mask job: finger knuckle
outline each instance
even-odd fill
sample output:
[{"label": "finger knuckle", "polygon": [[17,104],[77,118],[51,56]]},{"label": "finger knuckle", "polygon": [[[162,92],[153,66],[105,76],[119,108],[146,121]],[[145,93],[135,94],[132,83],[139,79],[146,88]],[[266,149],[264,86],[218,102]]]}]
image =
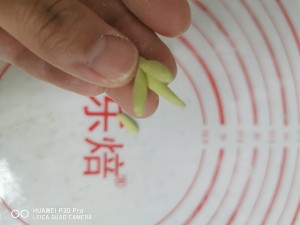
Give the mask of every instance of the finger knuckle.
[{"label": "finger knuckle", "polygon": [[[52,4],[38,3],[42,6],[36,6],[38,12],[34,20],[35,30],[36,34],[37,42],[42,45],[46,52],[47,51],[59,48],[73,41],[72,29],[73,29],[75,24],[80,20],[80,8],[76,4],[72,4],[73,1],[63,0],[54,0]],[[45,2],[42,0],[37,0],[40,2]]]}]

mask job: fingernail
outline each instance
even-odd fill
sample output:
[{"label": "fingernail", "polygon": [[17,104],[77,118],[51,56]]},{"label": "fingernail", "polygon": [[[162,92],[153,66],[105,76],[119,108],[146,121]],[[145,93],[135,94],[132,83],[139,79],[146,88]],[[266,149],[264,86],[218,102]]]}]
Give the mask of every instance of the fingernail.
[{"label": "fingernail", "polygon": [[138,52],[136,48],[133,44],[126,40],[116,37],[107,35],[100,38],[98,43],[98,47],[95,49],[96,51],[93,56],[91,61],[90,66],[93,70],[104,78],[111,81],[119,81],[124,80],[129,77],[134,70],[137,64],[138,58]]}]

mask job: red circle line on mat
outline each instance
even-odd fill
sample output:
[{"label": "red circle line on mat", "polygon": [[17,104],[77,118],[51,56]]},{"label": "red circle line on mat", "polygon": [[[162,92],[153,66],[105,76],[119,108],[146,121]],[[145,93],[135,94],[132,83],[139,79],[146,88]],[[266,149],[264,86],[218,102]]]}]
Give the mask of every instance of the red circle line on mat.
[{"label": "red circle line on mat", "polygon": [[258,115],[256,101],[255,99],[253,86],[250,77],[250,75],[245,62],[238,49],[235,43],[227,31],[222,24],[216,17],[202,2],[198,0],[194,0],[193,2],[194,2],[198,9],[205,13],[212,20],[216,26],[226,38],[226,39],[231,47],[236,50],[235,53],[236,58],[239,63],[241,69],[242,69],[250,96],[251,101],[252,111],[253,122],[256,126],[258,123]]},{"label": "red circle line on mat", "polygon": [[205,125],[207,124],[206,113],[206,112],[202,97],[199,91],[195,85],[195,83],[191,75],[188,71],[186,67],[177,59],[176,60],[176,61],[188,79],[191,84],[193,89],[196,94],[198,102],[200,107],[202,119],[203,124]]},{"label": "red circle line on mat", "polygon": [[225,202],[226,197],[228,194],[233,181],[235,177],[236,171],[237,173],[238,164],[240,156],[240,152],[242,152],[238,149],[237,148],[237,153],[235,159],[233,171],[232,171],[228,186],[227,187],[225,192],[219,204],[216,208],[216,209],[207,224],[209,225],[215,218],[215,217],[223,204],[224,200]]},{"label": "red circle line on mat", "polygon": [[229,6],[222,1],[220,1],[220,2],[228,12],[232,18],[236,23],[240,29],[244,37],[255,57],[254,57],[258,65],[260,71],[262,75],[262,77],[264,88],[266,92],[267,97],[267,101],[269,117],[269,123],[270,125],[273,124],[273,115],[271,103],[271,98],[270,89],[266,80],[266,75],[264,72],[263,66],[261,62],[258,57],[258,54],[255,48],[249,38],[246,34],[245,28],[237,18],[232,11]]},{"label": "red circle line on mat", "polygon": [[266,212],[261,223],[261,225],[265,225],[268,219],[269,215],[270,214],[277,199],[278,194],[280,190],[284,174],[286,164],[287,152],[287,148],[284,148],[283,152],[283,156],[282,159],[279,173],[277,181],[274,192],[273,193],[272,198],[269,204]]},{"label": "red circle line on mat", "polygon": [[[179,207],[185,199],[192,189],[200,173],[202,166],[204,158],[204,155],[202,155],[200,161],[196,174],[190,186],[187,191],[181,199],[173,209],[163,218],[157,223],[156,222],[157,225],[161,224],[167,220]],[[179,66],[185,74],[189,80],[193,88],[196,93],[197,97],[202,113],[202,119],[204,124],[206,124],[207,123],[206,118],[206,113],[202,99],[200,94],[195,86],[195,83],[191,75],[187,70],[185,66],[177,59],[176,60]],[[192,53],[195,53],[195,50],[191,51],[191,50],[192,49],[188,48]],[[179,40],[183,38],[182,36]]]},{"label": "red circle line on mat", "polygon": [[11,66],[11,64],[6,64],[2,70],[0,72],[0,80],[2,78],[9,69]]},{"label": "red circle line on mat", "polygon": [[[240,207],[241,206],[246,195],[252,179],[253,173],[254,168],[255,168],[257,156],[257,149],[254,149],[253,151],[251,165],[251,171],[250,171],[246,182],[243,189],[242,193],[236,206],[229,219],[226,224],[228,225],[232,223],[235,219]],[[230,179],[230,182],[222,199],[219,205],[211,218],[207,224],[209,225],[214,223],[212,223],[215,218],[217,214],[221,209],[229,193],[230,188],[232,185],[233,180],[237,171],[238,166],[238,156],[237,156],[235,164],[234,170]],[[238,149],[238,154],[240,154],[241,149]]]},{"label": "red circle line on mat", "polygon": [[297,219],[299,215],[300,209],[300,200],[298,203],[298,206],[293,217],[293,219],[291,225],[295,225]]},{"label": "red circle line on mat", "polygon": [[[165,216],[156,223],[156,225],[160,225],[164,222],[177,211],[180,206],[185,200],[192,190],[201,173],[205,157],[205,149],[203,149],[200,157],[200,161],[195,175],[190,185],[185,193],[173,209],[166,214],[168,215]],[[202,120],[204,125],[206,125],[207,121],[206,120],[206,115],[202,98],[199,92],[195,86],[195,83],[191,75],[188,71],[186,67],[177,59],[176,60],[179,66],[182,70],[188,79],[191,84],[194,91],[195,92],[199,103],[202,116]]]},{"label": "red circle line on mat", "polygon": [[253,151],[251,167],[251,171],[249,172],[247,180],[243,188],[243,190],[238,202],[234,210],[226,224],[227,225],[231,225],[234,221],[239,210],[244,201],[244,199],[246,196],[253,177],[253,171],[256,165],[257,157],[257,149],[254,149]]},{"label": "red circle line on mat", "polygon": [[14,215],[15,219],[19,221],[22,225],[30,225],[24,221],[21,217],[16,217],[15,213],[14,213],[12,208],[8,205],[6,201],[0,196],[0,200],[3,204],[6,209],[7,209],[10,214]]},{"label": "red circle line on mat", "polygon": [[290,17],[281,0],[276,0],[277,3],[285,18],[287,23],[288,23],[289,28],[290,28],[293,35],[293,37],[298,48],[299,53],[300,55],[300,39],[296,31],[296,29]]},{"label": "red circle line on mat", "polygon": [[[277,224],[278,225],[283,217],[284,213],[285,210],[288,209],[287,205],[288,201],[292,198],[292,188],[293,188],[295,183],[297,179],[297,172],[298,172],[300,168],[298,168],[299,163],[300,157],[299,159],[300,153],[300,149],[298,148],[297,150],[296,163],[295,163],[293,175],[291,183],[288,194],[288,196],[284,204],[284,206],[279,218]],[[292,221],[291,224],[293,224]],[[296,188],[297,190],[297,185]],[[298,198],[300,197],[299,195]]]},{"label": "red circle line on mat", "polygon": [[269,173],[271,172],[270,168],[271,164],[271,160],[273,157],[274,151],[273,153],[272,149],[269,149],[268,154],[268,159],[265,171],[263,177],[262,183],[259,189],[257,197],[255,198],[254,205],[252,207],[248,217],[247,218],[245,224],[248,224],[253,215],[254,212],[257,207],[258,204],[261,197],[263,193],[263,189],[267,181],[268,176],[269,178]]},{"label": "red circle line on mat", "polygon": [[224,150],[222,147],[219,151],[218,160],[214,170],[214,173],[209,185],[204,195],[196,207],[190,215],[185,221],[183,224],[183,225],[187,225],[191,223],[196,217],[199,213],[209,198],[212,191],[219,176],[220,171],[222,166],[224,155]]},{"label": "red circle line on mat", "polygon": [[234,103],[237,115],[237,121],[239,126],[241,121],[240,116],[241,114],[240,109],[238,106],[239,103],[238,98],[237,92],[233,84],[233,81],[230,75],[230,73],[228,67],[223,59],[220,55],[218,51],[214,48],[214,45],[210,39],[198,26],[193,23],[192,22],[192,26],[202,35],[209,45],[212,50],[213,50],[219,61],[224,71],[229,82],[230,88],[232,91],[234,99]]},{"label": "red circle line on mat", "polygon": [[296,84],[297,84],[297,80],[296,76],[297,72],[295,70],[293,66],[290,58],[288,52],[287,48],[285,45],[284,38],[282,35],[282,33],[271,15],[266,5],[262,0],[262,5],[274,27],[277,33],[284,51],[292,74],[293,84],[295,91],[296,100],[297,110],[297,122],[299,125],[300,121],[300,109],[299,98],[300,94],[299,89]]},{"label": "red circle line on mat", "polygon": [[212,73],[203,58],[194,48],[193,45],[184,37],[182,36],[177,39],[179,40],[183,43],[186,48],[190,50],[190,52],[194,55],[196,59],[202,67],[203,68],[213,90],[216,100],[218,109],[219,119],[221,125],[225,125],[225,118],[224,114],[223,105],[221,98],[221,96]]},{"label": "red circle line on mat", "polygon": [[203,151],[202,149],[201,159],[200,157],[200,162],[197,169],[196,175],[195,175],[191,184],[184,195],[183,196],[172,210],[158,222],[157,221],[156,225],[160,225],[166,221],[170,216],[172,216],[184,201],[190,193],[192,191],[193,187],[198,179],[199,179],[199,174],[200,176],[201,172],[205,158],[206,153],[205,148]]},{"label": "red circle line on mat", "polygon": [[254,22],[259,31],[268,50],[272,60],[276,73],[277,77],[279,81],[281,97],[283,108],[283,121],[284,125],[288,125],[289,121],[288,122],[287,106],[287,102],[285,88],[283,82],[283,78],[281,70],[278,63],[277,58],[270,42],[266,33],[258,19],[251,8],[249,4],[249,3],[244,0],[241,0],[242,5],[245,7],[246,11],[247,11]]}]

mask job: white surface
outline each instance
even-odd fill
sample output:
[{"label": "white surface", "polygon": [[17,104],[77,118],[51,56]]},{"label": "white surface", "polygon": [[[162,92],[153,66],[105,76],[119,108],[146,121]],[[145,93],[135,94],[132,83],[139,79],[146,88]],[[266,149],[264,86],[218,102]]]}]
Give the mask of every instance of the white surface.
[{"label": "white surface", "polygon": [[[30,214],[25,220],[29,225],[44,224],[150,225],[157,224],[173,225],[190,224],[237,224],[261,224],[266,216],[265,225],[291,224],[300,199],[299,150],[300,132],[298,115],[300,60],[299,52],[290,28],[277,3],[264,1],[276,25],[276,29],[259,1],[251,1],[250,5],[266,33],[283,77],[281,82],[287,97],[287,112],[288,124],[284,124],[283,105],[274,63],[259,31],[241,1],[202,1],[225,29],[229,36],[225,37],[223,31],[215,24],[210,16],[192,3],[193,25],[181,39],[167,40],[179,63],[178,76],[171,88],[186,101],[188,107],[183,111],[162,100],[158,110],[153,117],[138,121],[141,131],[135,138],[120,128],[116,119],[111,119],[108,133],[103,131],[101,126],[89,133],[88,128],[97,118],[84,116],[83,106],[87,106],[93,110],[98,110],[90,99],[67,92],[34,79],[15,68],[10,68],[0,82],[0,196],[11,209],[28,210]],[[121,187],[115,184],[115,177],[110,175],[106,180],[102,175],[82,176],[86,166],[84,159],[91,147],[83,140],[88,137],[100,140],[104,137],[112,137],[125,146],[119,153],[125,163],[119,174],[126,177],[126,184]],[[92,220],[37,220],[37,214],[32,209],[51,208],[77,208],[92,216]],[[220,124],[219,112],[215,94],[204,67],[195,54],[199,55],[211,72],[217,86],[223,106],[225,124]],[[290,0],[283,3],[300,37],[299,1]],[[253,121],[251,98],[241,61],[249,73],[257,109],[257,125]],[[2,200],[0,204],[0,224],[23,224],[13,218]],[[182,41],[188,40],[197,53],[192,53]],[[224,7],[225,3],[233,13],[234,17]],[[228,77],[232,78],[233,86],[231,87]],[[242,57],[240,62],[237,57],[237,52]],[[200,103],[202,99],[204,107],[203,112]],[[299,216],[294,224],[300,224]],[[235,102],[234,90],[238,98]],[[254,155],[257,160],[252,164]],[[98,97],[99,101],[103,101],[103,97]],[[246,195],[241,199],[243,191]],[[207,120],[202,120],[204,114]]]}]

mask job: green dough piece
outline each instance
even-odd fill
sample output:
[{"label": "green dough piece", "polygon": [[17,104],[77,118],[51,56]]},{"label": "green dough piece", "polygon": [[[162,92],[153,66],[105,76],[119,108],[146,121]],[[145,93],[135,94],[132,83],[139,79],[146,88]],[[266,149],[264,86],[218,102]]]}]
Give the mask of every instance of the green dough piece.
[{"label": "green dough piece", "polygon": [[128,129],[128,130],[131,134],[136,135],[138,133],[139,129],[137,123],[130,117],[124,113],[118,113],[116,117],[118,118],[120,122],[124,125],[124,127]]},{"label": "green dough piece", "polygon": [[146,60],[142,59],[141,61],[140,59],[140,67],[144,73],[159,81],[167,84],[173,81],[174,79],[174,77],[168,68],[163,64],[157,61],[153,60]]},{"label": "green dough piece", "polygon": [[136,77],[134,82],[133,93],[133,101],[134,113],[138,116],[142,116],[144,113],[146,103],[148,94],[147,79],[145,73],[139,68],[138,68]]},{"label": "green dough piece", "polygon": [[167,100],[175,105],[180,106],[178,107],[185,108],[186,106],[187,105],[164,83],[160,82],[148,75],[147,76],[148,86],[150,90],[161,96]]}]

